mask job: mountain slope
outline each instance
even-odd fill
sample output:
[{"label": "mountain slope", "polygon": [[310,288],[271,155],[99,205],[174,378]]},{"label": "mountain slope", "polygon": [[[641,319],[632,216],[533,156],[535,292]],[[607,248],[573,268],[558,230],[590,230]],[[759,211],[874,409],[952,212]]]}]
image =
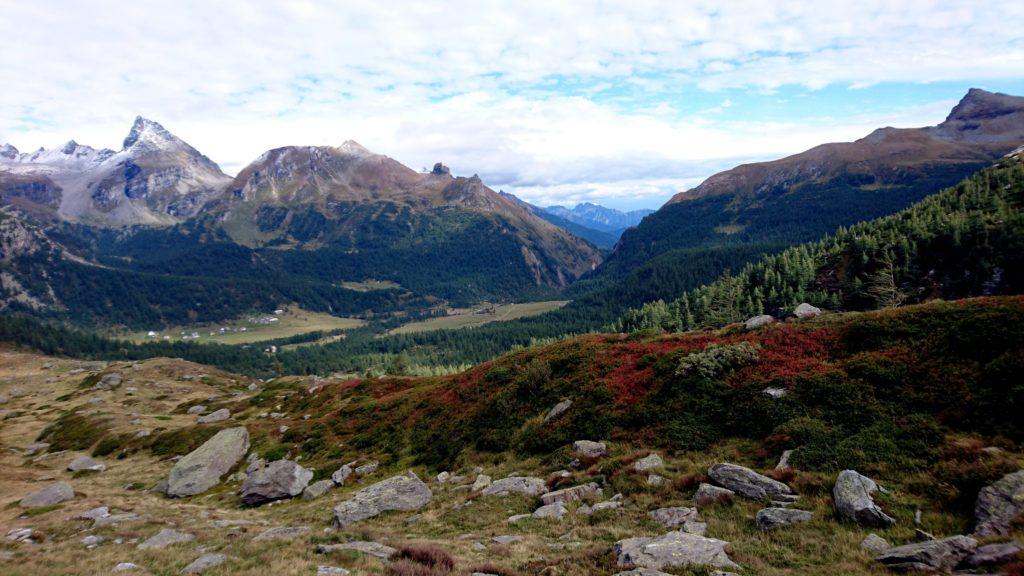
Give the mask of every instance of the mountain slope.
[{"label": "mountain slope", "polygon": [[53,209],[64,219],[96,226],[163,225],[175,223],[195,215],[211,196],[229,181],[216,164],[155,122],[137,117],[120,151],[98,150],[70,141],[60,148],[21,154],[10,144],[0,148],[0,202],[26,202]]},{"label": "mountain slope", "polygon": [[587,241],[602,249],[611,249],[618,240],[619,235],[587,227],[558,215],[545,209],[526,202],[514,195],[503,191],[498,191],[503,197],[525,208],[535,215],[574,235]]}]

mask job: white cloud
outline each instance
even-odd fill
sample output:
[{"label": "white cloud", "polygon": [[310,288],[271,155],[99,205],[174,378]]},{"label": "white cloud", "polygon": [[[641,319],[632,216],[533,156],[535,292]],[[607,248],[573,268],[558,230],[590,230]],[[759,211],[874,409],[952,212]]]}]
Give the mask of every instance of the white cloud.
[{"label": "white cloud", "polygon": [[[916,125],[938,121],[952,102],[900,108],[855,118],[790,118],[784,121],[741,121],[744,106],[725,96],[711,98],[701,111],[686,113],[677,105],[643,101],[646,95],[669,95],[684,103],[688,93],[740,88],[768,95],[788,85],[816,89],[835,84],[865,88],[883,83],[1022,79],[1024,67],[1024,4],[1017,2],[936,1],[786,2],[513,2],[267,2],[182,0],[172,3],[150,1],[34,2],[0,0],[0,36],[5,40],[0,66],[0,137],[24,148],[56,144],[68,139],[116,148],[136,113],[159,121],[233,172],[268,148],[289,144],[337,144],[350,137],[417,168],[443,159],[458,173],[480,173],[490,183],[538,201],[588,199],[612,203],[657,202],[712,171],[743,158],[762,158],[799,150],[823,141],[851,139],[881,124]],[[599,99],[599,92],[629,87],[627,96]],[[559,81],[586,83],[573,93],[560,87]]]}]

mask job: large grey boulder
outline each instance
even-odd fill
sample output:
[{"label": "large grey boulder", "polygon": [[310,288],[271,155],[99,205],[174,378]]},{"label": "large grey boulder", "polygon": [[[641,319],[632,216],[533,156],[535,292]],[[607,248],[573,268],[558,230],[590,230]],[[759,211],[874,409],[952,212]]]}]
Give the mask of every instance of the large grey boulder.
[{"label": "large grey boulder", "polygon": [[555,405],[545,416],[543,420],[545,424],[566,412],[572,406],[572,400],[566,399]]},{"label": "large grey boulder", "polygon": [[178,461],[172,469],[167,479],[166,494],[171,497],[184,497],[202,493],[219,483],[221,477],[243,458],[249,447],[249,436],[245,426],[221,430],[198,448]]},{"label": "large grey boulder", "polygon": [[1019,544],[1015,542],[1005,542],[1001,543],[996,543],[980,546],[969,556],[962,562],[961,567],[972,568],[978,568],[996,566],[1007,563],[1019,557],[1024,548]]},{"label": "large grey boulder", "polygon": [[330,479],[324,479],[308,485],[304,490],[302,495],[304,499],[315,499],[322,496],[335,487],[335,483]]},{"label": "large grey boulder", "polygon": [[891,569],[901,571],[917,570],[924,571],[950,571],[973,552],[977,547],[977,541],[970,537],[959,535],[943,539],[909,544],[888,549],[877,556],[875,559]]},{"label": "large grey boulder", "polygon": [[227,558],[224,554],[214,553],[209,553],[201,555],[182,570],[182,574],[194,574],[201,573],[209,569],[220,565],[226,562]]},{"label": "large grey boulder", "polygon": [[322,544],[317,546],[317,552],[323,554],[339,551],[352,551],[376,557],[382,560],[388,560],[399,551],[394,548],[377,542],[367,541],[350,541],[350,542],[335,544]]},{"label": "large grey boulder", "polygon": [[693,497],[694,503],[698,506],[707,506],[722,503],[726,503],[731,502],[736,493],[731,490],[705,483],[701,483],[698,488]]},{"label": "large grey boulder", "polygon": [[788,525],[810,521],[812,518],[812,513],[807,511],[785,508],[771,507],[760,510],[755,517],[755,524],[759,529],[764,531]]},{"label": "large grey boulder", "polygon": [[565,503],[580,500],[587,497],[602,495],[602,490],[594,481],[586,484],[574,486],[546,493],[541,496],[541,500],[545,505],[560,502]]},{"label": "large grey boulder", "polygon": [[168,546],[181,543],[190,542],[196,538],[193,534],[178,531],[173,529],[165,528],[138,545],[138,549],[162,549]]},{"label": "large grey boulder", "polygon": [[573,452],[587,458],[598,458],[607,455],[607,446],[602,442],[598,442],[587,440],[578,440],[573,443]]},{"label": "large grey boulder", "polygon": [[67,470],[72,472],[91,471],[99,472],[105,470],[106,466],[87,455],[79,455],[68,465]]},{"label": "large grey boulder", "polygon": [[311,528],[307,526],[300,526],[296,527],[282,527],[272,528],[265,531],[253,538],[254,542],[274,540],[291,540],[309,535],[311,532]]},{"label": "large grey boulder", "polygon": [[513,476],[502,479],[493,482],[482,491],[482,495],[497,495],[520,494],[530,496],[535,496],[546,493],[548,490],[545,482],[542,478],[530,477]]},{"label": "large grey boulder", "polygon": [[649,517],[667,528],[674,529],[678,529],[691,534],[704,535],[707,527],[703,521],[697,509],[685,507],[670,507],[653,510],[648,513]]},{"label": "large grey boulder", "polygon": [[670,532],[658,537],[638,537],[625,539],[617,542],[614,547],[618,566],[623,567],[632,566],[659,570],[691,566],[709,566],[721,568],[738,568],[739,566],[730,559],[725,550],[728,542],[682,532]]},{"label": "large grey boulder", "polygon": [[334,523],[336,527],[345,528],[353,523],[376,516],[383,512],[392,510],[405,511],[419,510],[432,500],[432,493],[428,486],[410,471],[407,475],[393,477],[374,484],[357,492],[351,499],[341,503],[334,510]]},{"label": "large grey boulder", "polygon": [[297,496],[302,493],[314,475],[313,471],[309,470],[290,460],[277,460],[262,468],[256,470],[248,476],[243,484],[240,492],[242,503],[248,506],[257,506],[273,501]]},{"label": "large grey boulder", "polygon": [[55,482],[23,498],[18,504],[24,508],[38,508],[56,505],[74,498],[74,490],[67,482]]},{"label": "large grey boulder", "polygon": [[728,463],[719,463],[711,467],[708,472],[708,476],[716,483],[743,496],[753,500],[762,501],[781,499],[794,495],[793,491],[785,484],[755,472],[748,468]]},{"label": "large grey boulder", "polygon": [[822,310],[814,306],[807,303],[802,303],[793,310],[793,315],[801,319],[818,316],[822,314]]},{"label": "large grey boulder", "polygon": [[894,524],[895,520],[886,514],[874,503],[872,494],[879,489],[875,482],[853,470],[844,470],[839,474],[833,489],[833,497],[835,506],[839,514],[863,526],[883,528]]},{"label": "large grey boulder", "polygon": [[993,484],[985,487],[979,492],[975,508],[975,517],[976,521],[975,534],[979,536],[1003,536],[1008,534],[1010,525],[1014,520],[1024,514],[1024,469],[1004,476]]},{"label": "large grey boulder", "polygon": [[772,315],[759,315],[747,319],[744,324],[745,330],[753,330],[772,323],[776,320]]},{"label": "large grey boulder", "polygon": [[664,465],[663,459],[657,453],[652,453],[645,457],[638,459],[633,463],[632,468],[637,472],[648,472],[660,468]]},{"label": "large grey boulder", "polygon": [[229,410],[225,408],[222,408],[206,415],[200,416],[197,421],[201,424],[217,423],[229,419],[231,415]]}]

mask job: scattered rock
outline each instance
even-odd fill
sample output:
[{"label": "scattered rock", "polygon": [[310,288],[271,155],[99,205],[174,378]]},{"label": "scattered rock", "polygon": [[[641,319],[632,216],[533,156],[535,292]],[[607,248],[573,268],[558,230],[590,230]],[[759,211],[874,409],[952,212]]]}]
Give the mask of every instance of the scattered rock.
[{"label": "scattered rock", "polygon": [[355,522],[376,516],[385,511],[393,510],[406,511],[418,510],[431,501],[433,492],[411,470],[407,475],[393,477],[374,484],[357,492],[350,500],[343,502],[334,509],[334,523],[336,527],[345,528]]},{"label": "scattered rock", "polygon": [[116,565],[111,571],[116,573],[120,572],[130,572],[141,569],[138,565],[130,562],[121,562]]},{"label": "scattered rock", "polygon": [[13,542],[30,542],[34,531],[32,528],[22,527],[24,528],[14,528],[7,532],[6,539]]},{"label": "scattered rock", "polygon": [[532,517],[536,519],[562,519],[568,512],[568,510],[562,501],[557,501],[552,503],[542,506],[533,512]]},{"label": "scattered rock", "polygon": [[143,520],[141,515],[134,513],[121,513],[123,514],[110,515],[98,517],[94,519],[92,528],[95,528],[109,526],[127,522]]},{"label": "scattered rock", "polygon": [[546,424],[564,413],[572,406],[572,400],[566,399],[555,405],[546,415],[543,420],[543,423]]},{"label": "scattered rock", "polygon": [[691,566],[709,566],[725,568],[738,568],[725,551],[728,542],[682,532],[674,531],[658,537],[635,537],[616,542],[614,549],[620,567],[633,566],[660,570],[666,568],[673,568]]},{"label": "scattered rock", "polygon": [[80,544],[81,544],[87,548],[93,548],[97,546],[104,541],[103,537],[99,535],[89,535],[84,537],[80,540]]},{"label": "scattered rock", "polygon": [[652,453],[645,457],[635,461],[632,466],[635,471],[640,472],[648,472],[660,468],[664,465],[663,459],[657,453]]},{"label": "scattered rock", "polygon": [[693,497],[694,503],[699,506],[706,506],[721,503],[727,503],[731,502],[736,493],[731,490],[705,483],[701,483]]},{"label": "scattered rock", "polygon": [[870,533],[867,537],[865,537],[861,544],[861,548],[877,556],[892,547],[888,541],[874,533]]},{"label": "scattered rock", "polygon": [[34,455],[39,452],[44,451],[50,447],[50,443],[33,443],[26,447],[24,454],[26,456],[30,456]]},{"label": "scattered rock", "polygon": [[789,461],[792,455],[793,450],[789,449],[788,450],[784,450],[775,468],[777,470],[783,470],[789,468]]},{"label": "scattered rock", "polygon": [[325,565],[319,565],[317,568],[317,576],[342,576],[349,575],[350,571],[343,568]]},{"label": "scattered rock", "polygon": [[1003,543],[997,543],[980,546],[969,556],[962,563],[962,567],[973,568],[977,568],[995,566],[1007,563],[1019,557],[1024,548],[1018,542],[1005,542]]},{"label": "scattered rock", "polygon": [[379,469],[379,461],[373,461],[358,467],[354,469],[355,474],[359,476],[366,476],[371,474],[375,472]]},{"label": "scattered rock", "polygon": [[311,528],[306,526],[300,526],[298,527],[276,527],[265,531],[253,538],[254,542],[273,540],[291,540],[311,534]]},{"label": "scattered rock", "polygon": [[517,523],[524,520],[534,517],[532,514],[518,514],[516,515],[510,516],[507,520],[508,523]]},{"label": "scattered rock", "polygon": [[1010,524],[1017,518],[1024,515],[1024,470],[1006,475],[991,485],[984,487],[979,493],[975,507],[975,517],[976,521],[975,534],[983,537],[1009,534]]},{"label": "scattered rock", "polygon": [[852,470],[844,470],[839,475],[833,489],[833,497],[836,508],[839,514],[863,526],[883,528],[894,524],[895,520],[886,514],[875,504],[871,495],[878,490],[878,486],[870,479]]},{"label": "scattered rock", "polygon": [[103,390],[111,390],[120,386],[123,379],[122,374],[115,372],[104,375],[93,387],[94,389]]},{"label": "scattered rock", "polygon": [[647,477],[646,481],[649,486],[660,486],[666,482],[666,478],[657,474],[651,474]]},{"label": "scattered rock", "polygon": [[587,440],[578,440],[573,443],[573,451],[587,458],[599,458],[607,455],[607,446],[602,442],[598,442]]},{"label": "scattered rock", "polygon": [[209,414],[199,417],[197,421],[201,424],[205,424],[221,422],[229,419],[231,415],[229,410],[224,407]]},{"label": "scattered rock", "polygon": [[773,507],[760,510],[755,517],[755,523],[760,530],[768,530],[783,526],[810,521],[812,518],[812,513],[807,511],[784,508]]},{"label": "scattered rock", "polygon": [[514,493],[530,496],[535,496],[546,493],[548,490],[545,482],[542,478],[530,477],[513,476],[495,481],[485,488],[482,492],[483,495],[500,495],[502,496]]},{"label": "scattered rock", "polygon": [[512,535],[501,535],[492,537],[492,541],[498,544],[503,545],[509,545],[520,542],[524,539],[520,536]]},{"label": "scattered rock", "polygon": [[74,519],[85,520],[94,520],[96,519],[110,516],[109,508],[106,506],[100,506],[81,513],[75,516]]},{"label": "scattered rock", "polygon": [[766,387],[762,392],[767,396],[774,399],[779,399],[783,398],[788,395],[788,389],[781,387]]},{"label": "scattered rock", "polygon": [[80,455],[71,462],[67,468],[67,470],[72,472],[91,471],[100,472],[106,469],[105,465],[86,455]]},{"label": "scattered rock", "polygon": [[187,415],[196,415],[201,414],[206,411],[206,406],[202,405],[197,405],[190,407],[187,411]]},{"label": "scattered rock", "polygon": [[314,499],[319,498],[335,487],[333,480],[328,479],[324,479],[308,485],[303,491],[302,495],[304,499]]},{"label": "scattered rock", "polygon": [[779,496],[793,496],[792,490],[785,484],[757,473],[750,469],[738,465],[727,463],[719,463],[711,467],[708,472],[708,476],[719,485],[750,499],[760,501],[769,501],[775,499]]},{"label": "scattered rock", "polygon": [[19,504],[22,508],[35,508],[51,506],[70,500],[74,498],[74,490],[67,482],[55,482],[23,498]]},{"label": "scattered rock", "polygon": [[938,540],[909,544],[888,549],[877,556],[875,559],[891,569],[900,571],[917,570],[928,571],[926,570],[947,571],[951,570],[972,553],[977,547],[977,541],[969,537],[960,535]]},{"label": "scattered rock", "polygon": [[208,569],[218,566],[226,562],[227,558],[224,554],[214,553],[208,553],[200,556],[182,570],[182,574],[194,574],[203,572]]},{"label": "scattered rock", "polygon": [[492,482],[492,480],[490,476],[483,474],[478,474],[471,488],[472,491],[480,491],[488,487]]},{"label": "scattered rock", "polygon": [[651,518],[665,527],[672,529],[678,529],[691,534],[704,535],[706,531],[706,525],[701,518],[697,509],[685,507],[668,507],[654,510],[647,513]]},{"label": "scattered rock", "polygon": [[759,315],[750,318],[745,321],[744,326],[746,330],[753,330],[772,323],[776,320],[770,315]]},{"label": "scattered rock", "polygon": [[644,568],[636,568],[634,569],[617,573],[613,576],[672,576],[672,575],[661,571]]},{"label": "scattered rock", "polygon": [[565,503],[580,500],[588,497],[602,495],[602,490],[595,482],[584,484],[545,493],[541,497],[542,502],[547,505],[557,502]]},{"label": "scattered rock", "polygon": [[449,472],[445,471],[443,471],[436,476],[436,481],[439,483],[444,483],[448,481],[451,476]]},{"label": "scattered rock", "polygon": [[332,474],[331,479],[337,486],[343,486],[348,477],[352,474],[353,470],[348,464],[342,466]]},{"label": "scattered rock", "polygon": [[294,497],[302,493],[312,477],[314,473],[289,460],[277,460],[254,472],[247,477],[241,488],[241,499],[243,504],[249,506],[258,506],[276,500]]},{"label": "scattered rock", "polygon": [[814,306],[807,303],[802,303],[794,309],[793,314],[796,317],[801,319],[815,317],[822,314],[822,310]]},{"label": "scattered rock", "polygon": [[244,426],[220,431],[195,450],[178,461],[172,469],[167,479],[167,486],[164,492],[170,497],[184,497],[202,493],[219,483],[221,477],[229,471],[245,454],[249,447],[249,434]]},{"label": "scattered rock", "polygon": [[324,554],[336,551],[354,551],[376,557],[382,560],[387,560],[397,553],[397,549],[391,547],[377,542],[365,541],[349,541],[351,542],[336,544],[322,544],[317,547],[317,552]]},{"label": "scattered rock", "polygon": [[196,537],[192,534],[178,531],[173,529],[165,528],[138,545],[138,549],[162,549],[175,544],[193,541]]}]

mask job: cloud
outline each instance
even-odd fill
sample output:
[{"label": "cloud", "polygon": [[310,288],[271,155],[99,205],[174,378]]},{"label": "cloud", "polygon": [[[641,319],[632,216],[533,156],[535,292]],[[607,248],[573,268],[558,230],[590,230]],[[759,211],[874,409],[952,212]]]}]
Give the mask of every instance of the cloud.
[{"label": "cloud", "polygon": [[536,200],[583,198],[611,203],[660,202],[674,190],[736,161],[797,151],[823,141],[855,138],[881,124],[914,125],[940,120],[954,93],[858,114],[805,116],[801,105],[793,102],[781,117],[759,118],[763,106],[781,92],[816,92],[830,86],[854,87],[846,103],[882,84],[1022,80],[1024,5],[1018,2],[935,1],[775,2],[515,2],[262,2],[181,0],[172,4],[152,0],[36,3],[0,0],[0,37],[4,37],[4,56],[0,61],[0,137],[22,147],[51,146],[72,138],[95,145],[117,147],[136,113],[156,119],[233,172],[266,149],[287,144],[336,144],[351,138],[418,168],[443,159],[459,174],[479,173],[488,182]]}]

